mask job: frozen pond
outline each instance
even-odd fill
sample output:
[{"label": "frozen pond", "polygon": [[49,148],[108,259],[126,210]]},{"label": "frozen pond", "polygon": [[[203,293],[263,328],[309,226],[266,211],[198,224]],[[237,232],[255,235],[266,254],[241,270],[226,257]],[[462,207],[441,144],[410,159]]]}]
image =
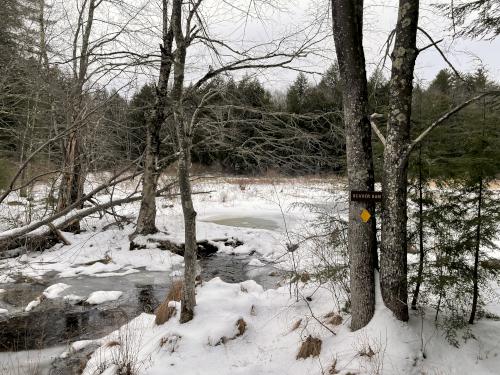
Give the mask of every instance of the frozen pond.
[{"label": "frozen pond", "polygon": [[201,221],[214,223],[220,225],[235,227],[249,228],[256,229],[277,230],[281,228],[281,224],[283,219],[278,217],[274,218],[265,218],[248,216],[234,217],[223,216],[219,217],[212,217],[201,220]]}]

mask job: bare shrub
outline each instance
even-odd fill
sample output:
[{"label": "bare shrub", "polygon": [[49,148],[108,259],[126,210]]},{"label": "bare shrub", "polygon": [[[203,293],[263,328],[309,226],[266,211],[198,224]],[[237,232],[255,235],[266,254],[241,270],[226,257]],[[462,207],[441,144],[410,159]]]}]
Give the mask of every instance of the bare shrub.
[{"label": "bare shrub", "polygon": [[383,342],[381,337],[375,339],[369,336],[365,332],[357,338],[359,339],[355,344],[355,349],[360,359],[359,365],[360,371],[371,375],[382,375],[383,373],[384,358],[387,345],[387,342]]},{"label": "bare shrub", "polygon": [[142,370],[147,361],[140,358],[140,352],[142,345],[142,339],[145,329],[133,320],[119,329],[114,339],[103,346],[95,352],[96,360],[92,363],[91,373],[95,375],[101,374],[111,367],[116,369],[116,375],[140,375]]},{"label": "bare shrub", "polygon": [[169,335],[161,338],[160,343],[160,347],[161,347],[167,350],[168,352],[172,353],[178,350],[178,342],[180,341],[181,337],[180,335],[175,334],[171,334]]},{"label": "bare shrub", "polygon": [[321,351],[322,343],[321,339],[312,337],[310,334],[302,344],[296,357],[297,361],[299,359],[305,359],[309,357],[318,357]]},{"label": "bare shrub", "polygon": [[[316,263],[314,266],[314,273],[309,274],[307,278],[319,283],[331,292],[338,310],[348,311],[350,304],[349,271],[349,263],[347,251],[347,222],[341,217],[347,206],[347,202],[333,200],[321,206],[310,204],[297,204],[297,206],[305,207],[315,214],[315,218],[303,235],[299,243],[309,243]],[[332,199],[335,199],[335,194],[332,194]]]}]

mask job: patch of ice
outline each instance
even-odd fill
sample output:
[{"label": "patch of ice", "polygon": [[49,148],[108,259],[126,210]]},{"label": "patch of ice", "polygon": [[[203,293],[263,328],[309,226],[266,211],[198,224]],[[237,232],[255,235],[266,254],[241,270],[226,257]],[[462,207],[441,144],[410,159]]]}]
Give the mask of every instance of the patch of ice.
[{"label": "patch of ice", "polygon": [[9,310],[5,309],[0,308],[0,314],[6,314],[9,312],[7,311]]},{"label": "patch of ice", "polygon": [[105,302],[114,301],[120,298],[123,293],[124,292],[118,291],[97,291],[90,294],[86,301],[89,304],[93,305],[97,304],[101,304]]}]

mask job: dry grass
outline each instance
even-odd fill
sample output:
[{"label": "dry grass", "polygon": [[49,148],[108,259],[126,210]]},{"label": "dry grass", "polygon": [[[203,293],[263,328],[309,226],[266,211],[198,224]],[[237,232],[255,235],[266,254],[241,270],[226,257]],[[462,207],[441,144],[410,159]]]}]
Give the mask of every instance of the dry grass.
[{"label": "dry grass", "polygon": [[168,321],[171,317],[175,315],[177,311],[176,307],[171,305],[170,302],[175,301],[179,302],[182,297],[183,284],[181,280],[175,280],[169,290],[165,299],[160,305],[157,309],[155,313],[155,325],[161,325]]},{"label": "dry grass", "polygon": [[240,318],[236,323],[237,330],[238,332],[236,335],[236,337],[242,336],[245,332],[246,331],[247,323],[243,320],[245,319]]},{"label": "dry grass", "polygon": [[115,340],[108,342],[104,345],[109,348],[111,347],[114,347],[120,345],[121,345],[119,341]]},{"label": "dry grass", "polygon": [[215,344],[209,344],[214,346],[218,346],[219,345],[224,344],[241,336],[246,332],[247,324],[244,320],[244,319],[240,318],[235,324],[237,332],[233,337],[229,337],[225,336],[221,337]]},{"label": "dry grass", "polygon": [[302,344],[296,357],[297,361],[299,359],[305,359],[311,357],[318,357],[321,351],[322,343],[321,339],[312,337],[310,334]]},{"label": "dry grass", "polygon": [[291,328],[289,332],[292,332],[296,330],[300,327],[302,323],[302,319],[297,319],[299,320],[295,321]]},{"label": "dry grass", "polygon": [[326,323],[334,326],[338,326],[342,324],[343,320],[342,316],[332,311],[324,316],[325,320],[326,318]]},{"label": "dry grass", "polygon": [[332,365],[329,366],[328,370],[328,374],[330,375],[334,375],[339,373],[339,372],[336,367],[337,367],[337,359],[335,358],[332,364]]},{"label": "dry grass", "polygon": [[161,338],[160,342],[160,346],[169,352],[172,353],[176,352],[178,348],[178,342],[180,341],[181,337],[180,335],[172,334],[168,336],[166,336]]}]

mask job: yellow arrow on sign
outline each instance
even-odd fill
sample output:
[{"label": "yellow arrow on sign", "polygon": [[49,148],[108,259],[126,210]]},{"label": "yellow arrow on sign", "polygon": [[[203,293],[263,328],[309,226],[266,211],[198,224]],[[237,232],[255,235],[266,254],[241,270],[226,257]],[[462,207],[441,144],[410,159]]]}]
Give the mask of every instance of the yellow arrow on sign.
[{"label": "yellow arrow on sign", "polygon": [[368,210],[364,209],[363,210],[360,216],[363,222],[367,223],[370,220],[371,216],[371,215]]}]

